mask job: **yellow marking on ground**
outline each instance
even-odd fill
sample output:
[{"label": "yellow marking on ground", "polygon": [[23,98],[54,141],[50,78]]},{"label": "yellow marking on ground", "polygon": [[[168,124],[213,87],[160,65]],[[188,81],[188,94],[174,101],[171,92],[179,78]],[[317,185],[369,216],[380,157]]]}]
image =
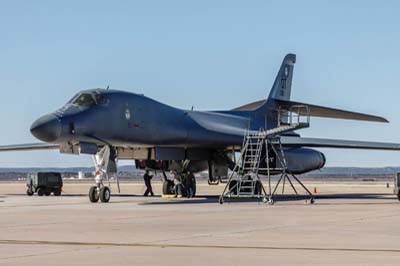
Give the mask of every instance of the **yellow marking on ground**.
[{"label": "yellow marking on ground", "polygon": [[162,194],[162,198],[173,198],[176,196],[173,194]]},{"label": "yellow marking on ground", "polygon": [[164,198],[182,198],[182,195],[178,195],[176,196],[173,194],[162,194],[161,197]]}]

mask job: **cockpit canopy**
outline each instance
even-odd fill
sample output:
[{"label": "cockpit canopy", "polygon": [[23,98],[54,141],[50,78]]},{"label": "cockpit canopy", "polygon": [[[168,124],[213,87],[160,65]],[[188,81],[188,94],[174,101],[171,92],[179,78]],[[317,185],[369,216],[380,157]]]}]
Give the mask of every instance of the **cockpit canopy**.
[{"label": "cockpit canopy", "polygon": [[69,102],[69,103],[80,106],[87,106],[85,107],[99,105],[104,105],[108,103],[108,99],[106,95],[103,93],[96,91],[92,91],[94,92],[83,92],[79,93],[72,98]]}]

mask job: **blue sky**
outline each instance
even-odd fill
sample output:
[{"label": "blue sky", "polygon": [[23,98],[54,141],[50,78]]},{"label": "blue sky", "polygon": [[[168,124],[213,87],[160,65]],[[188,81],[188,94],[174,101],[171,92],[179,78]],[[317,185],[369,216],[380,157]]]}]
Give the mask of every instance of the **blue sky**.
[{"label": "blue sky", "polygon": [[[312,118],[310,128],[299,132],[304,136],[396,142],[400,143],[399,90],[400,5],[397,1],[166,1],[0,1],[0,78],[2,95],[0,99],[1,145],[37,142],[30,134],[29,127],[34,119],[59,107],[81,89],[106,86],[140,93],[175,106],[200,110],[215,109],[229,109],[267,96],[283,56],[290,52],[297,54],[292,93],[293,100],[382,115],[392,123],[386,124]],[[55,151],[37,152],[13,152],[0,154],[0,167],[29,166],[92,166],[91,158],[87,156],[62,155]],[[400,152],[335,150],[323,149],[328,159],[327,166],[400,166]]]}]

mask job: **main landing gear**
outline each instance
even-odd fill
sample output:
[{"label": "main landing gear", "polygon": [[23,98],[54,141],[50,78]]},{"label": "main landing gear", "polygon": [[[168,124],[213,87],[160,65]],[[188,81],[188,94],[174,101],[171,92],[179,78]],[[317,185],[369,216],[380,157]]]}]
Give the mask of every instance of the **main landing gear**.
[{"label": "main landing gear", "polygon": [[[178,173],[182,178],[182,187],[180,192],[182,197],[195,197],[196,193],[196,180],[194,179],[193,178],[192,182],[187,182],[186,180],[188,177],[188,175],[183,173]],[[163,195],[174,195],[175,193],[175,188],[174,181],[169,179],[168,178],[164,170],[163,172],[163,184],[162,191]],[[191,187],[186,187],[189,185]]]},{"label": "main landing gear", "polygon": [[[88,194],[90,201],[94,203],[100,200],[103,204],[109,202],[111,195],[111,186],[108,173],[108,169],[110,161],[110,157],[112,159],[112,163],[115,163],[115,159],[113,155],[111,157],[110,146],[104,146],[97,154],[93,156],[93,160],[95,164],[96,170],[96,175],[95,177],[96,185],[91,187]],[[118,192],[120,191],[119,182],[118,183],[118,177],[116,178],[117,182]],[[106,179],[108,186],[103,184],[103,179]]]}]

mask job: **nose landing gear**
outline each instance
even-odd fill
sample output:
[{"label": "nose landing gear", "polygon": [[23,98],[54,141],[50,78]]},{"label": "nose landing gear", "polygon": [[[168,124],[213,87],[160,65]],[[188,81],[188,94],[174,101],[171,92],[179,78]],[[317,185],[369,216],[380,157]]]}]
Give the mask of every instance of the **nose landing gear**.
[{"label": "nose landing gear", "polygon": [[101,187],[101,188],[99,191],[97,186],[92,186],[89,191],[89,197],[90,201],[94,203],[99,201],[99,198],[101,202],[105,203],[109,202],[111,195],[110,189],[106,186]]},{"label": "nose landing gear", "polygon": [[[111,195],[111,186],[108,173],[109,173],[109,167],[110,159],[115,165],[115,156],[111,154],[109,146],[104,146],[97,154],[93,156],[93,160],[95,164],[96,170],[96,177],[95,175],[96,186],[92,186],[89,190],[88,196],[90,201],[94,203],[100,200],[103,204],[109,202]],[[118,176],[116,176],[118,192],[120,192],[119,182],[118,180]],[[104,185],[103,182],[104,178],[108,181],[108,186]]]}]

